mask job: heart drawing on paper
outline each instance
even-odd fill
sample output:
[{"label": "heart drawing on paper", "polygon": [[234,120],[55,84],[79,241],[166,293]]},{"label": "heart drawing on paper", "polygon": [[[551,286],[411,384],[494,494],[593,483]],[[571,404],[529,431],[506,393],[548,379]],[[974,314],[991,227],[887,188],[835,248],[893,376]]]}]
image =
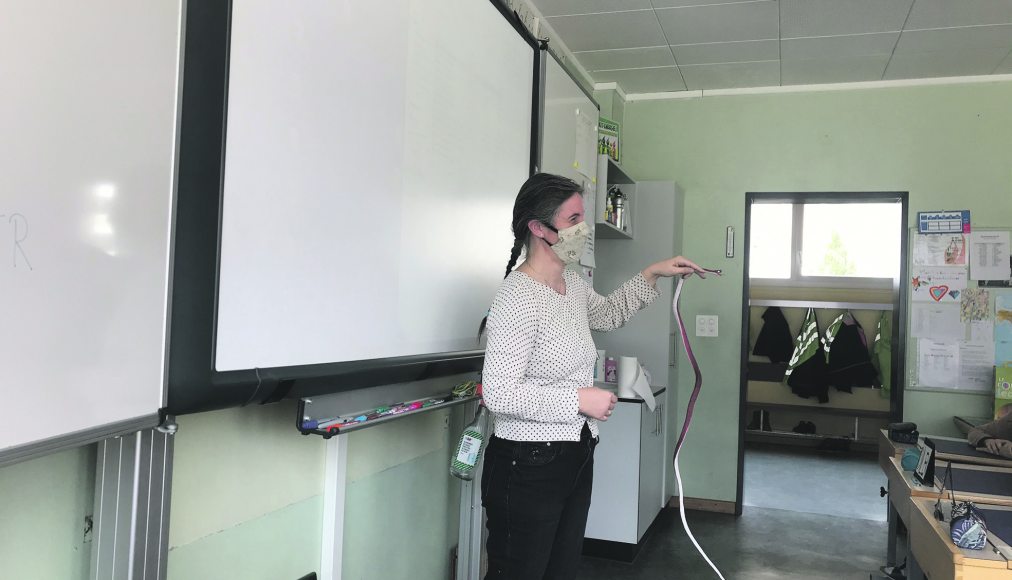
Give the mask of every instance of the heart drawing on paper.
[{"label": "heart drawing on paper", "polygon": [[931,298],[937,302],[941,300],[949,291],[949,287],[944,285],[939,286],[933,286],[929,288],[929,291]]}]

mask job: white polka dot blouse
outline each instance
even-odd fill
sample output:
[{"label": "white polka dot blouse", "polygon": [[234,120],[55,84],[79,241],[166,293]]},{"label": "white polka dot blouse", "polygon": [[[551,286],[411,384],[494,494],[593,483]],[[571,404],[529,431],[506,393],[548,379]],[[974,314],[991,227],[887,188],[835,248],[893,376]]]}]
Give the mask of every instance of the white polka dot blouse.
[{"label": "white polka dot blouse", "polygon": [[495,416],[495,435],[501,438],[519,441],[578,441],[585,420],[594,436],[598,434],[597,421],[579,414],[577,389],[593,386],[593,368],[596,361],[596,349],[590,330],[606,331],[621,327],[639,310],[654,300],[659,294],[639,273],[605,298],[598,294],[576,273],[567,269],[564,273],[566,292],[565,296],[519,271],[513,271],[506,277],[496,295],[488,316],[487,330],[488,336],[482,379],[484,403]]}]

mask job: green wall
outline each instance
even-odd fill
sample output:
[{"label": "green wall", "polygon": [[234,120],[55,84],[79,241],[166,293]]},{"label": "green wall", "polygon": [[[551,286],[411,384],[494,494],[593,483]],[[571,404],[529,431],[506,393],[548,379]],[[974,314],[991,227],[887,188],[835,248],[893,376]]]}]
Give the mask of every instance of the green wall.
[{"label": "green wall", "polygon": [[[322,438],[301,436],[294,427],[295,401],[181,416],[175,440],[168,560],[168,580],[216,580],[223,577],[250,580],[294,580],[314,571],[320,572],[326,442]],[[448,475],[449,452],[467,417],[462,406],[411,417],[349,435],[343,575],[348,579],[395,578],[448,578],[450,549],[457,544],[459,483]],[[84,538],[85,516],[94,513],[95,446],[88,446],[0,468],[0,578],[88,579],[91,543]],[[456,380],[435,380],[449,388]]]},{"label": "green wall", "polygon": [[89,574],[91,542],[85,540],[85,516],[91,514],[94,501],[95,463],[95,445],[91,445],[0,468],[0,579],[39,579],[86,580]]},{"label": "green wall", "polygon": [[[294,427],[296,408],[292,400],[268,406],[226,410],[178,417],[170,525],[169,580],[209,580],[226,577],[260,580],[295,579],[320,568],[323,518],[323,493],[326,443],[321,437],[300,435]],[[343,574],[348,579],[392,578],[448,578],[450,547],[457,543],[458,484],[448,474],[451,441],[463,426],[463,409],[455,408],[410,417],[348,435],[348,451]],[[454,380],[441,380],[448,391]]]},{"label": "green wall", "polygon": [[[626,102],[623,123],[623,166],[638,180],[675,180],[685,189],[684,253],[702,264],[724,269],[723,278],[691,281],[684,290],[683,315],[690,321],[697,314],[718,314],[720,337],[694,339],[693,345],[706,379],[682,460],[686,496],[728,501],[735,500],[738,438],[739,369],[726,361],[738,359],[740,351],[742,286],[742,246],[746,192],[867,191],[909,191],[912,226],[918,210],[970,209],[976,226],[994,227],[1012,224],[1012,82],[995,83],[904,87],[845,91],[722,96],[688,99]],[[987,396],[911,391],[905,395],[905,419],[917,421],[924,432],[952,433],[951,415],[959,413],[986,415]],[[725,227],[731,225],[739,232],[735,259],[724,258]],[[680,392],[692,387],[691,368],[680,354]]]},{"label": "green wall", "polygon": [[293,400],[272,405],[233,409],[177,417],[179,429],[175,436],[168,560],[168,580],[195,580],[240,577],[252,580],[295,579],[320,568],[324,450],[323,438],[302,436],[294,427],[296,409]]}]

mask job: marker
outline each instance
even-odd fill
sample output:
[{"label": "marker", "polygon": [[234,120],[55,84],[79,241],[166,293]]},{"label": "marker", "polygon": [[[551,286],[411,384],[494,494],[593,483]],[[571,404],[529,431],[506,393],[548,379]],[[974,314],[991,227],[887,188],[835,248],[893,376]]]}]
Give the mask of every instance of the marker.
[{"label": "marker", "polygon": [[315,429],[323,427],[326,424],[341,420],[338,416],[333,418],[321,419],[307,419],[302,422],[302,429]]}]

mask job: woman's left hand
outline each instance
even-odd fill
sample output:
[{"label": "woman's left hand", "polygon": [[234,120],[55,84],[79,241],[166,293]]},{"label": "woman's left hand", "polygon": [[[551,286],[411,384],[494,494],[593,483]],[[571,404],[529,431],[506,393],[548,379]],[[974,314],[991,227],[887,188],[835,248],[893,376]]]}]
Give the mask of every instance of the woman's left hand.
[{"label": "woman's left hand", "polygon": [[685,276],[693,274],[698,274],[701,278],[705,278],[706,271],[695,263],[681,256],[677,256],[673,258],[654,263],[643,270],[642,274],[649,284],[655,285],[658,278],[663,277],[671,277],[681,275]]}]

